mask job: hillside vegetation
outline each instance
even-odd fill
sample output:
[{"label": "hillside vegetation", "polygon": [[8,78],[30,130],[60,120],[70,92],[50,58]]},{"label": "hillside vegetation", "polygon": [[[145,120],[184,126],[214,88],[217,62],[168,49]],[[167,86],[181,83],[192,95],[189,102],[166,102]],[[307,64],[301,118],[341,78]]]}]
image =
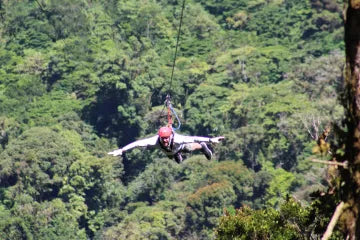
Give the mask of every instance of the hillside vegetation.
[{"label": "hillside vegetation", "polygon": [[[320,192],[332,182],[325,174],[326,166],[310,162],[312,158],[325,158],[323,149],[317,148],[316,141],[328,124],[340,122],[344,110],[337,101],[343,78],[344,54],[342,0],[186,0],[176,63],[172,81],[171,76],[182,4],[181,0],[0,0],[0,239],[7,239],[228,239],[232,227],[219,217],[235,218],[235,214],[243,216],[238,223],[245,239],[267,239],[308,239],[324,232],[331,213],[326,207],[318,208],[309,196],[321,197]],[[154,134],[160,126],[166,124],[164,102],[168,93],[182,123],[179,132],[187,135],[208,136],[225,136],[225,141],[213,147],[216,156],[210,162],[201,154],[190,154],[181,165],[169,159],[161,152],[136,149],[121,157],[111,157],[106,153],[140,138]],[[283,219],[293,219],[285,224]]]}]

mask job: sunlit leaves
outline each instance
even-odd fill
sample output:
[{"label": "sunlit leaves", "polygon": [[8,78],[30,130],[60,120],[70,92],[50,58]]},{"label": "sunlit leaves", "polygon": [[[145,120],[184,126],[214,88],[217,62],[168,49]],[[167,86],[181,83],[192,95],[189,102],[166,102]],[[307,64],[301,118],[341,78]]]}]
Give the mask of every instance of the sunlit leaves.
[{"label": "sunlit leaves", "polygon": [[303,209],[300,204],[289,198],[281,207],[279,211],[269,208],[262,210],[253,210],[248,207],[239,208],[234,215],[227,213],[223,216],[222,216],[219,224],[216,230],[216,239],[261,239],[307,239],[307,230],[304,228],[309,215],[308,209]]},{"label": "sunlit leaves", "polygon": [[188,125],[192,126],[194,134],[207,135],[211,133],[214,134],[217,132],[222,130],[224,126],[221,120],[222,114],[220,108],[224,103],[224,98],[228,95],[228,91],[226,88],[217,86],[212,86],[204,83],[199,86],[194,94],[189,98],[185,107],[185,115],[188,119]]},{"label": "sunlit leaves", "polygon": [[9,211],[2,209],[0,204],[1,212],[4,218],[0,218],[0,229],[4,238],[9,239],[20,239],[24,238],[29,239],[37,239],[41,240],[52,239],[64,239],[76,237],[76,239],[86,239],[86,232],[78,226],[77,220],[75,215],[70,214],[67,210],[66,204],[59,199],[54,199],[54,200],[41,203],[33,202],[24,203],[15,207],[11,212],[10,216]]},{"label": "sunlit leaves", "polygon": [[[236,208],[247,204],[257,209],[267,205],[280,206],[283,197],[297,187],[301,187],[297,196],[303,195],[308,184],[321,183],[318,168],[312,167],[305,159],[311,155],[312,141],[326,122],[332,118],[339,119],[342,113],[335,101],[340,82],[342,55],[332,53],[328,56],[317,57],[341,46],[342,36],[339,1],[252,0],[198,1],[186,2],[173,78],[170,79],[181,10],[181,1],[116,0],[72,1],[39,0],[35,1],[0,1],[0,102],[2,145],[0,160],[0,228],[7,239],[54,239],[58,238],[95,239],[150,238],[167,239],[179,238],[194,239],[208,239],[212,237],[212,227],[216,225],[225,208]],[[135,150],[122,158],[107,157],[108,150],[155,132],[166,121],[159,121],[162,106],[168,91],[182,122],[181,132],[193,135],[226,135],[226,141],[214,146],[214,161],[208,161],[195,151],[180,166],[170,159],[159,159],[160,152]],[[279,239],[298,238],[296,225],[302,229],[303,213],[296,206],[290,205],[279,214],[276,210],[255,211],[243,208],[245,236],[273,234]]]},{"label": "sunlit leaves", "polygon": [[177,170],[172,163],[167,160],[162,160],[149,165],[136,179],[134,179],[128,187],[128,196],[131,201],[147,201],[151,203],[157,201],[165,199],[164,190],[168,188],[174,180],[177,174]]},{"label": "sunlit leaves", "polygon": [[240,84],[236,86],[234,94],[229,97],[231,104],[226,107],[234,106],[234,108],[227,111],[231,120],[229,123],[239,131],[238,136],[244,136],[236,141],[241,141],[240,147],[242,146],[243,159],[248,166],[257,166],[259,159],[259,153],[262,152],[267,158],[275,163],[282,163],[287,170],[295,165],[294,159],[302,146],[298,144],[306,137],[306,132],[298,130],[298,119],[297,114],[300,112],[306,112],[310,109],[312,104],[302,94],[294,94],[292,91],[292,83],[286,83],[284,82],[276,85],[270,85],[259,88],[250,88],[244,84]]},{"label": "sunlit leaves", "polygon": [[17,178],[17,188],[25,188],[30,195],[37,199],[44,199],[51,198],[51,194],[55,194],[61,181],[59,177],[64,176],[66,170],[74,160],[69,153],[66,142],[59,134],[47,128],[33,128],[22,135],[20,139],[14,140],[2,154],[1,169],[1,179],[5,182],[12,178]]},{"label": "sunlit leaves", "polygon": [[232,184],[232,186],[237,197],[237,202],[234,202],[233,205],[239,206],[250,200],[253,195],[254,174],[250,171],[240,162],[228,162],[224,161],[217,164],[214,167],[210,168],[206,176],[208,183],[213,183],[220,182],[225,180]]},{"label": "sunlit leaves", "polygon": [[135,209],[130,211],[127,217],[119,224],[105,230],[103,234],[103,239],[112,239],[117,238],[121,239],[130,237],[145,238],[171,239],[178,236],[183,226],[185,217],[183,204],[177,202],[161,201],[153,206],[147,206],[140,203],[134,204],[139,206]]},{"label": "sunlit leaves", "polygon": [[211,227],[216,226],[218,219],[221,215],[224,207],[231,205],[234,201],[236,197],[235,193],[230,183],[226,181],[221,181],[223,182],[214,183],[198,189],[197,191],[188,197],[186,210],[189,223],[192,225],[191,228],[200,230],[206,226]]},{"label": "sunlit leaves", "polygon": [[281,168],[274,169],[274,168],[265,165],[264,170],[270,173],[273,177],[271,181],[269,183],[269,188],[267,188],[265,198],[267,205],[271,207],[278,207],[280,204],[281,199],[284,199],[291,190],[292,184],[294,184],[295,177],[292,173],[288,172]]}]

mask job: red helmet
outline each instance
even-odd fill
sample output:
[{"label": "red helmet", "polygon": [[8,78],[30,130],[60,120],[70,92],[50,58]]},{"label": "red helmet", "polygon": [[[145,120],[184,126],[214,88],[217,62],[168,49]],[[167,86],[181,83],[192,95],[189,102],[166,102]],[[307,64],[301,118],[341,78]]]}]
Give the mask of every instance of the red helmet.
[{"label": "red helmet", "polygon": [[172,128],[168,127],[161,127],[158,132],[159,137],[170,137],[172,134]]}]

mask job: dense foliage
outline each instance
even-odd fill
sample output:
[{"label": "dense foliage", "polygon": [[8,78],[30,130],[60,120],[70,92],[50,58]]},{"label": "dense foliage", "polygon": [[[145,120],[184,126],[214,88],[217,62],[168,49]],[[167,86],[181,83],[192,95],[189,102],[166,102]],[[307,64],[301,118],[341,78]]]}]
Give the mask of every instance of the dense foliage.
[{"label": "dense foliage", "polygon": [[[290,194],[306,205],[310,202],[309,193],[327,185],[323,167],[308,160],[319,151],[313,151],[317,138],[328,123],[340,121],[343,110],[336,100],[341,85],[344,54],[341,1],[337,0],[186,0],[177,60],[172,81],[171,75],[182,1],[166,0],[36,0],[0,1],[0,237],[6,239],[157,239],[225,239],[238,233],[238,239],[282,239],[304,239],[311,234],[321,234],[329,217],[324,211],[315,216],[317,205],[305,209],[297,202],[283,199]],[[153,133],[164,123],[163,103],[168,92],[182,122],[180,131],[185,134],[207,136],[225,135],[226,141],[216,146],[214,160],[208,161],[202,155],[192,154],[180,165],[167,158],[160,152],[133,150],[122,158],[109,157],[106,152]],[[318,224],[309,228],[309,221]]]}]

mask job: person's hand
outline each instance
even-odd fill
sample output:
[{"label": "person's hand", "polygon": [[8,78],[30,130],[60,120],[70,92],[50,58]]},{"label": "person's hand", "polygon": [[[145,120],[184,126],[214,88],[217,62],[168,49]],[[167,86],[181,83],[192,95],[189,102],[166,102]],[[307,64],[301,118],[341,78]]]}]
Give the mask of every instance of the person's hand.
[{"label": "person's hand", "polygon": [[215,137],[211,138],[211,142],[214,143],[218,143],[226,138],[222,136],[218,137]]},{"label": "person's hand", "polygon": [[123,152],[123,150],[121,149],[117,149],[119,150],[114,150],[114,151],[107,153],[110,155],[117,156],[121,156]]}]

